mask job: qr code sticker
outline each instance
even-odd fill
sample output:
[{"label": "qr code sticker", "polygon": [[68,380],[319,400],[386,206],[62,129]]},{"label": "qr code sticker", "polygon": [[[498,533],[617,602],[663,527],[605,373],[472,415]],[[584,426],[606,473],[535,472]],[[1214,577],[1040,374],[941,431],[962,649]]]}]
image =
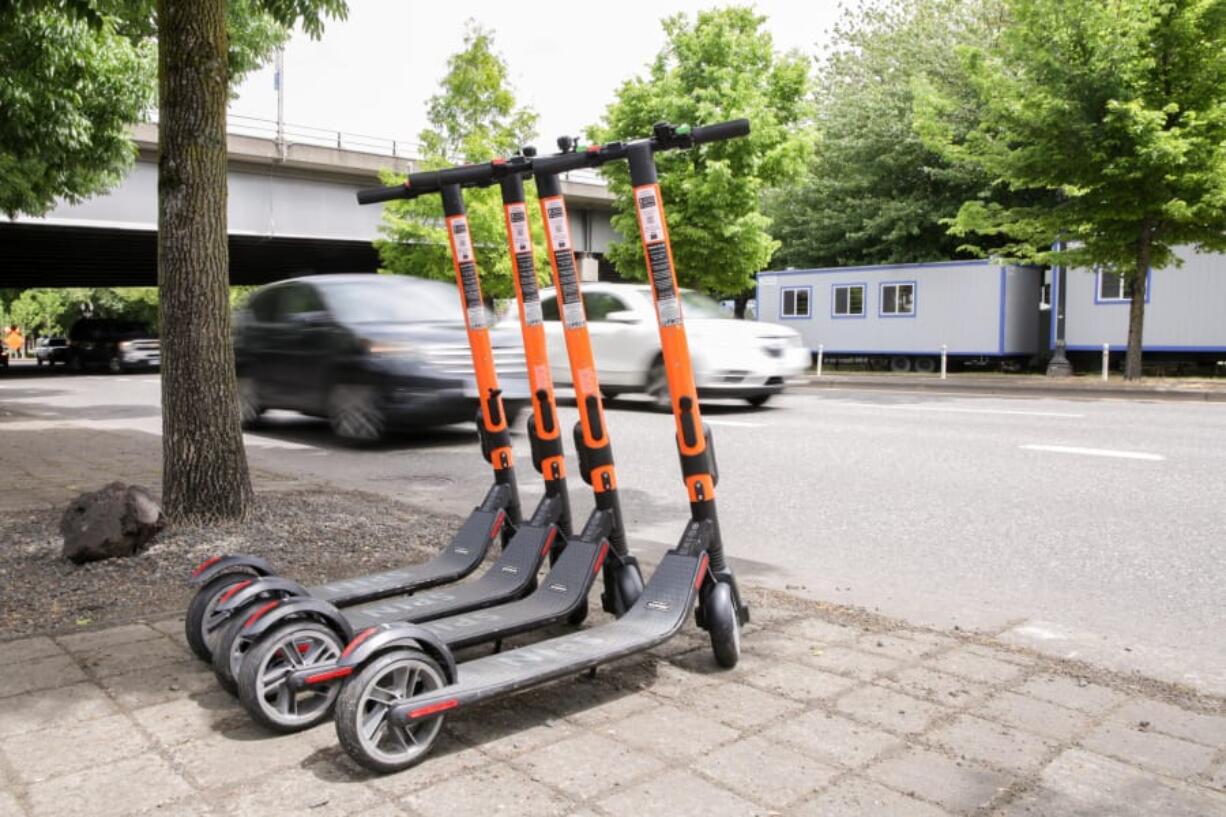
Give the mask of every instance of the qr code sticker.
[{"label": "qr code sticker", "polygon": [[467,311],[469,328],[474,329],[484,328],[487,326],[486,313],[485,309],[483,305],[469,306]]},{"label": "qr code sticker", "polygon": [[681,324],[682,318],[679,302],[674,298],[666,298],[657,301],[657,311],[659,322],[662,326],[671,326]]},{"label": "qr code sticker", "polygon": [[563,304],[563,319],[564,323],[567,328],[575,328],[583,326],[585,322],[584,317],[584,313],[581,302]]}]

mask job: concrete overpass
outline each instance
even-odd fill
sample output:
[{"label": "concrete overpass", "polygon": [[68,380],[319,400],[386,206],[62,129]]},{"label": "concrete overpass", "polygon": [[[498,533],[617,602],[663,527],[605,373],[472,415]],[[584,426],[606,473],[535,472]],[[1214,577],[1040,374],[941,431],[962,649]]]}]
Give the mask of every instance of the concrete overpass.
[{"label": "concrete overpass", "polygon": [[[378,174],[383,168],[407,173],[416,167],[411,159],[314,144],[280,144],[274,139],[230,133],[228,137],[228,227],[232,284],[258,284],[297,275],[337,272],[374,272],[379,262],[371,242],[380,235],[381,207],[357,207],[354,191],[379,184]],[[0,221],[0,288],[156,285],[157,166],[157,125],[141,124],[133,130],[139,155],[126,179],[113,190],[77,204],[62,203],[44,217]],[[598,176],[573,176],[562,183],[570,209],[573,236],[585,277],[595,278],[599,262],[613,235],[609,220],[613,198]]]}]

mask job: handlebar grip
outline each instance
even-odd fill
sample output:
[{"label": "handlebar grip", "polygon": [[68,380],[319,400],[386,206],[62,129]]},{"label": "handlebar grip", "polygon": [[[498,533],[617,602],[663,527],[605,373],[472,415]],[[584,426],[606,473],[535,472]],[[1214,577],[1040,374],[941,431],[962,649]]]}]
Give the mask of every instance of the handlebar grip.
[{"label": "handlebar grip", "polygon": [[369,188],[357,191],[357,202],[362,205],[387,201],[405,197],[407,192],[407,188],[404,184],[388,187]]},{"label": "handlebar grip", "polygon": [[691,136],[694,144],[725,140],[745,136],[750,133],[750,123],[748,119],[743,118],[711,125],[695,127],[691,130]]}]

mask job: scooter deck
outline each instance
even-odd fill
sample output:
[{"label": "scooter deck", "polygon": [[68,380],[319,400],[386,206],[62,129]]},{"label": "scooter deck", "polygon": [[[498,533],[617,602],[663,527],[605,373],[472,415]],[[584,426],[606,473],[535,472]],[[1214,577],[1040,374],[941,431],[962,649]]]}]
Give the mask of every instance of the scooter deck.
[{"label": "scooter deck", "polygon": [[493,565],[473,582],[417,593],[410,596],[384,599],[346,608],[342,612],[355,631],[389,622],[422,622],[497,605],[518,598],[528,592],[544,558],[555,544],[559,531],[555,524],[540,526],[524,524],[517,531]]},{"label": "scooter deck", "polygon": [[[419,624],[405,623],[390,628],[411,639],[419,631],[426,631],[439,639],[451,650],[499,639],[564,621],[587,602],[587,597],[609,551],[608,539],[572,538],[535,592],[525,598],[495,607],[490,607]],[[298,685],[308,685],[327,675],[328,666],[315,665],[298,671]],[[345,664],[347,659],[343,656],[338,664]],[[519,653],[523,650],[514,650],[505,654]]]},{"label": "scooter deck", "polygon": [[457,682],[424,695],[415,696],[397,706],[396,713],[406,718],[453,710],[504,694],[543,684],[648,649],[667,640],[680,630],[695,600],[696,588],[706,574],[707,554],[692,555],[668,552],[632,609],[614,622],[458,664]]},{"label": "scooter deck", "polygon": [[468,614],[433,620],[421,626],[439,636],[451,650],[507,637],[562,621],[587,601],[587,596],[608,552],[608,543],[604,540],[594,541],[576,538],[571,541],[533,594],[517,601]]},{"label": "scooter deck", "polygon": [[382,572],[327,583],[306,588],[311,597],[339,606],[349,606],[457,581],[473,572],[484,560],[489,549],[499,535],[507,517],[504,511],[474,509],[450,543],[439,553],[426,562]]}]

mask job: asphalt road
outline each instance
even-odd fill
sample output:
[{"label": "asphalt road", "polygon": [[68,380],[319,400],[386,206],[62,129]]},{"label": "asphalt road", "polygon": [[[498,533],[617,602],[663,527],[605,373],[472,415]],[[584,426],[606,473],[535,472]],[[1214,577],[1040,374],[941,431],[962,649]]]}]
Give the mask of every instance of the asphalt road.
[{"label": "asphalt road", "polygon": [[[915,622],[1003,633],[1007,640],[1119,668],[1134,669],[1222,693],[1226,687],[1226,404],[980,397],[949,393],[823,390],[793,392],[756,411],[735,403],[708,409],[720,463],[719,501],[726,546],[736,569],[747,579],[834,602],[859,605]],[[472,431],[459,427],[396,439],[366,451],[338,446],[321,421],[276,412],[248,440],[251,459],[259,467],[386,494],[463,514],[479,499],[489,478]],[[650,556],[663,551],[680,532],[687,509],[669,418],[627,398],[611,404],[609,418],[632,547]],[[69,426],[160,431],[156,375],[0,379],[0,407],[18,408],[28,430]],[[540,495],[523,433],[514,438],[527,504]],[[572,489],[580,518],[591,505],[587,488],[574,479]],[[577,418],[572,406],[561,410],[567,426]]]}]

